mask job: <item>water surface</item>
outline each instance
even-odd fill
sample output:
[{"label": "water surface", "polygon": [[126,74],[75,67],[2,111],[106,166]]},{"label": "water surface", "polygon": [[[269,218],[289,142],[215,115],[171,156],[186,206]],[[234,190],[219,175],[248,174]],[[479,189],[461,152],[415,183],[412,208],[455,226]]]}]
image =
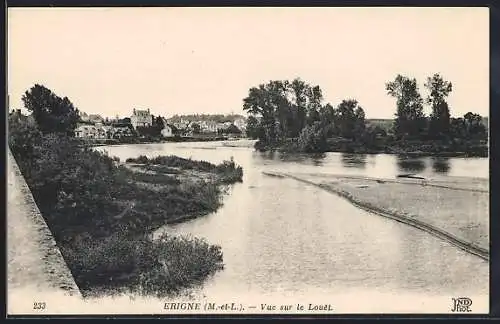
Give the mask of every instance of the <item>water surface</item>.
[{"label": "water surface", "polygon": [[176,234],[192,235],[205,238],[211,243],[221,245],[224,255],[225,269],[206,282],[203,295],[214,296],[224,293],[237,295],[268,296],[307,296],[312,293],[325,295],[376,292],[395,295],[410,294],[459,296],[488,294],[488,263],[426,233],[403,224],[358,209],[345,200],[320,189],[292,180],[264,176],[261,171],[302,172],[316,172],[392,178],[401,173],[418,173],[429,175],[470,176],[488,178],[488,158],[408,158],[384,154],[375,155],[330,153],[316,156],[257,152],[250,148],[240,147],[225,147],[221,142],[142,144],[100,147],[123,160],[140,155],[153,156],[170,154],[218,163],[233,157],[236,163],[242,165],[244,170],[244,182],[234,185],[224,200],[224,206],[211,215],[184,223],[165,227],[161,230]]}]

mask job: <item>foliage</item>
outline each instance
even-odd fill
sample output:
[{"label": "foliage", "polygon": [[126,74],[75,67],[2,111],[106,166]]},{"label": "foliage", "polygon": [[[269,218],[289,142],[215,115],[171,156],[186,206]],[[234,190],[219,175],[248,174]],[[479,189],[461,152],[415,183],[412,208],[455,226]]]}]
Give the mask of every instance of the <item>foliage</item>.
[{"label": "foliage", "polygon": [[[256,149],[262,151],[278,149],[284,151],[321,152],[330,150],[348,152],[384,152],[420,150],[439,148],[444,151],[451,150],[460,150],[466,152],[472,148],[463,141],[487,140],[487,130],[480,115],[469,113],[462,118],[451,118],[446,98],[452,90],[452,84],[437,73],[426,79],[425,87],[429,92],[425,100],[421,97],[416,79],[398,74],[394,80],[386,83],[386,92],[396,99],[396,112],[394,121],[388,125],[384,120],[366,121],[364,110],[355,99],[343,99],[335,108],[329,103],[323,104],[323,95],[319,86],[312,86],[299,79],[273,81],[250,88],[247,97],[243,99],[243,109],[249,114],[247,126],[247,136],[258,140],[255,144]],[[443,140],[453,143],[463,143],[454,145],[430,145],[426,142]],[[429,118],[424,115],[424,102],[432,106],[432,113]],[[417,141],[421,143],[420,149],[412,147],[408,141]],[[481,154],[488,150],[484,145]],[[480,151],[474,149],[475,154]]]},{"label": "foliage", "polygon": [[[14,152],[18,152],[18,155],[24,157],[25,164],[26,163],[33,161],[35,156],[35,146],[37,146],[40,141],[42,134],[35,121],[30,119],[19,112],[14,112],[9,114],[8,121],[9,128],[8,129],[8,144]],[[30,169],[30,166],[25,169]]]},{"label": "foliage", "polygon": [[466,138],[471,139],[487,139],[487,132],[486,127],[482,121],[482,117],[478,114],[473,113],[468,111],[463,117],[464,122],[463,125],[465,126]]},{"label": "foliage", "polygon": [[353,139],[362,135],[365,129],[365,114],[363,108],[359,106],[357,101],[353,99],[348,100],[343,100],[339,105],[336,112],[334,112],[334,118],[336,126],[334,134],[349,139]]},{"label": "foliage", "polygon": [[230,134],[241,134],[242,132],[238,127],[233,124],[231,124],[228,128],[223,131],[223,133]]},{"label": "foliage", "polygon": [[149,158],[143,155],[142,155],[137,158],[130,158],[125,161],[128,163],[133,163],[144,164],[149,166],[154,165],[164,166],[172,168],[190,169],[205,172],[213,172],[217,174],[218,178],[221,183],[232,183],[242,181],[243,171],[242,166],[237,166],[232,158],[228,161],[224,161],[221,164],[215,165],[205,161],[200,161],[173,156],[158,156],[153,158]]},{"label": "foliage", "polygon": [[450,112],[446,98],[452,90],[452,84],[449,82],[444,80],[442,76],[436,73],[432,77],[428,77],[425,86],[429,92],[426,102],[432,106],[432,112],[430,117],[429,134],[433,137],[446,136],[450,135]]},{"label": "foliage", "polygon": [[37,123],[39,128],[43,133],[58,132],[68,134],[72,134],[72,133],[76,127],[79,116],[78,111],[67,97],[62,98],[58,96],[50,90],[42,85],[36,84],[27,91],[26,91],[22,98],[25,108],[33,114],[33,116]]},{"label": "foliage", "polygon": [[120,119],[119,118],[118,123],[121,124],[131,125],[131,118],[127,117],[126,117],[122,119]]},{"label": "foliage", "polygon": [[249,138],[254,139],[264,139],[264,130],[262,126],[260,124],[258,119],[254,116],[250,115],[248,118],[247,123],[246,134]]},{"label": "foliage", "polygon": [[269,144],[280,142],[288,138],[298,137],[303,128],[307,125],[311,125],[320,119],[320,110],[322,106],[323,95],[320,86],[312,86],[299,79],[292,80],[294,81],[282,80],[274,81],[251,88],[248,95],[243,101],[244,102],[243,109],[254,116],[260,116],[260,125],[262,128],[262,132],[259,137],[264,143]]},{"label": "foliage", "polygon": [[[247,131],[249,136],[260,139],[257,146],[265,148],[284,145],[294,138],[301,138],[297,146],[300,150],[315,151],[324,149],[324,145],[313,149],[309,145],[316,145],[314,138],[319,135],[318,130],[322,128],[320,137],[337,135],[352,138],[361,137],[365,127],[365,115],[363,110],[354,99],[342,101],[336,109],[330,103],[322,104],[323,94],[319,86],[312,86],[297,78],[291,82],[287,80],[279,81],[274,81],[251,88],[248,95],[244,100],[243,109],[251,115],[248,120]],[[259,119],[254,117],[259,115]]]},{"label": "foliage", "polygon": [[388,94],[396,99],[397,103],[397,108],[396,117],[394,125],[394,131],[396,135],[400,137],[403,136],[418,137],[423,133],[425,126],[425,117],[423,111],[423,100],[419,92],[416,78],[409,78],[398,74],[394,81],[386,83],[386,89]]},{"label": "foliage", "polygon": [[[154,240],[145,235],[131,236],[124,232],[117,232],[101,240],[94,240],[87,238],[76,241],[62,249],[62,253],[69,259],[74,261],[73,273],[75,280],[85,287],[92,286],[94,290],[114,293],[127,292],[149,296],[167,297],[179,292],[181,289],[188,288],[200,283],[207,277],[219,270],[223,269],[223,255],[219,246],[210,245],[203,239],[181,236],[170,236],[165,234]],[[91,293],[91,291],[84,291],[84,293]]]},{"label": "foliage", "polygon": [[311,125],[306,126],[302,131],[300,135],[298,140],[298,144],[299,150],[303,152],[308,153],[324,152],[326,148],[327,140],[325,129],[321,125],[321,124],[318,120]]}]

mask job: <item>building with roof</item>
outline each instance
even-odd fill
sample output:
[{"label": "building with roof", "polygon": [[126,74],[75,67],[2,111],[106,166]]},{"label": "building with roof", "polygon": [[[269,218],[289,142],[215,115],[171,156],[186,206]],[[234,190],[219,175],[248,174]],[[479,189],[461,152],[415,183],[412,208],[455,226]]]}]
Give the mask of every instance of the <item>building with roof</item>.
[{"label": "building with roof", "polygon": [[132,126],[133,126],[135,130],[137,127],[151,127],[153,122],[153,119],[149,109],[145,110],[139,110],[133,109],[133,113],[131,117],[130,116]]}]

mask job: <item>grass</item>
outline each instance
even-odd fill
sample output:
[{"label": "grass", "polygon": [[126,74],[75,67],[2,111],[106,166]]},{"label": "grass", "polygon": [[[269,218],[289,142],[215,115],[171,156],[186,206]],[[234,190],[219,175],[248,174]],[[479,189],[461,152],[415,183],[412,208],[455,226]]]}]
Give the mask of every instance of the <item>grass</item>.
[{"label": "grass", "polygon": [[146,168],[152,169],[157,168],[166,168],[167,171],[171,171],[174,168],[180,168],[186,170],[193,170],[210,173],[215,173],[219,183],[226,184],[242,181],[243,174],[243,170],[241,166],[237,166],[232,158],[230,161],[225,161],[221,164],[215,165],[205,161],[200,161],[173,156],[159,156],[151,158],[142,155],[137,158],[130,158],[125,161],[128,163],[144,164]]},{"label": "grass", "polygon": [[155,184],[162,185],[179,185],[181,181],[172,176],[167,175],[163,174],[154,174],[139,172],[135,172],[126,170],[128,171],[124,171],[125,176],[129,179],[135,182],[142,182]]},{"label": "grass", "polygon": [[154,165],[146,164],[148,165],[143,165],[143,167],[145,170],[152,171],[157,173],[170,174],[178,174],[182,172],[177,168],[161,165]]}]

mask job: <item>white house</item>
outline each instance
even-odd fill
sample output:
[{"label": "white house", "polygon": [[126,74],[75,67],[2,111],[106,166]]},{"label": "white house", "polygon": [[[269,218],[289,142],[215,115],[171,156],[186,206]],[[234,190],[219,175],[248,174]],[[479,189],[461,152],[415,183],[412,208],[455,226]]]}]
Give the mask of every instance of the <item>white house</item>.
[{"label": "white house", "polygon": [[217,131],[217,123],[213,121],[202,121],[200,124],[201,131],[204,133],[216,133]]},{"label": "white house", "polygon": [[190,123],[189,121],[183,120],[182,119],[178,122],[174,123],[174,126],[178,128],[178,129],[182,129],[183,130],[188,128]]},{"label": "white house", "polygon": [[162,136],[165,137],[172,137],[174,136],[173,129],[172,127],[166,124],[165,124],[164,128],[161,131]]},{"label": "white house", "polygon": [[130,116],[132,126],[133,126],[135,130],[137,127],[148,127],[152,126],[152,116],[149,109],[145,110],[139,110],[133,109],[133,113],[131,117]]},{"label": "white house", "polygon": [[235,120],[234,123],[235,126],[242,131],[245,131],[246,129],[246,120],[243,118],[239,118]]},{"label": "white house", "polygon": [[218,131],[221,130],[225,130],[226,128],[224,123],[219,123],[221,122],[217,123],[216,122],[216,127]]},{"label": "white house", "polygon": [[97,129],[96,126],[92,125],[83,124],[78,126],[75,130],[75,137],[79,138],[90,139],[95,139],[99,138],[99,134]]},{"label": "white house", "polygon": [[129,127],[125,126],[113,126],[113,133],[112,137],[115,138],[119,138],[131,136],[133,135],[131,130]]}]

